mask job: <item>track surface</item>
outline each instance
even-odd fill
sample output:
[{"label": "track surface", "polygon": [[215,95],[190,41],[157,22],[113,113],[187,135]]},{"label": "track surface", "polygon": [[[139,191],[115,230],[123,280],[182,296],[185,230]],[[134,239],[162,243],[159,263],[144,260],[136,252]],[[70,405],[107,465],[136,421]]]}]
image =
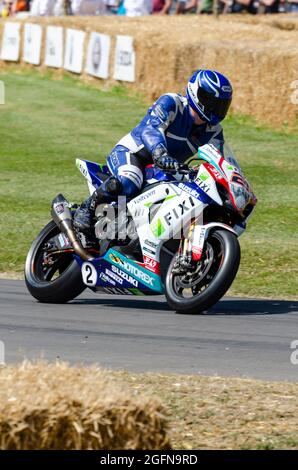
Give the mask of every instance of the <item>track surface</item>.
[{"label": "track surface", "polygon": [[71,303],[63,305],[40,304],[29,295],[23,281],[0,280],[0,339],[5,344],[5,359],[7,363],[19,361],[25,358],[45,358],[49,360],[62,359],[74,364],[82,363],[89,364],[96,362],[107,368],[122,369],[138,372],[147,371],[228,376],[251,377],[264,379],[298,381],[298,365],[291,364],[291,342],[298,339],[298,302],[226,298],[220,302],[207,314],[194,316],[176,314],[170,310],[162,296],[150,297],[136,297],[97,295],[87,291]]}]

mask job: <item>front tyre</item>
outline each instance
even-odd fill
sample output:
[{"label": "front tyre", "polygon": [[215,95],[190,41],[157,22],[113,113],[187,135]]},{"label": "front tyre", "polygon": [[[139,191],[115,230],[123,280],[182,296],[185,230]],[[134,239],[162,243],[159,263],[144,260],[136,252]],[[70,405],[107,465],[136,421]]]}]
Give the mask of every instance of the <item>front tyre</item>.
[{"label": "front tyre", "polygon": [[47,224],[34,241],[27,256],[25,267],[25,281],[28,289],[32,296],[41,302],[48,303],[64,303],[73,299],[83,292],[86,287],[82,280],[81,271],[79,266],[73,258],[72,252],[63,252],[52,256],[47,250],[48,242],[61,232],[53,220]]},{"label": "front tyre", "polygon": [[183,274],[173,272],[173,268],[177,254],[173,259],[168,269],[165,284],[165,293],[169,306],[179,313],[189,313],[196,314],[208,309],[212,306],[217,303],[230,287],[238,271],[240,260],[240,246],[237,238],[231,231],[218,229],[210,232],[205,243],[204,250],[201,260],[197,264],[195,271],[191,271]]}]

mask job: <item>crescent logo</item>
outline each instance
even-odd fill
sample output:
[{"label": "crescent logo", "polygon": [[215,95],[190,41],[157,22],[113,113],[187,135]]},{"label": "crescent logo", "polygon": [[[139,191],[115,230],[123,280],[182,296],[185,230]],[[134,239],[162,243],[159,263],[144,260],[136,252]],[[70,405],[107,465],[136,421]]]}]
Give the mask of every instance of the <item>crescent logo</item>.
[{"label": "crescent logo", "polygon": [[111,253],[110,256],[109,254],[111,260],[116,263],[119,264],[123,264],[122,260],[118,257]]}]

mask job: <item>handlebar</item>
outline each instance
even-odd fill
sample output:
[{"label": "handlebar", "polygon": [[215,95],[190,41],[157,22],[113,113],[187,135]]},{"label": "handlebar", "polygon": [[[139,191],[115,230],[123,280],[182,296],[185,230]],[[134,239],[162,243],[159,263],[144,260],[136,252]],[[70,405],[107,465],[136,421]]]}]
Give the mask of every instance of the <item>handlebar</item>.
[{"label": "handlebar", "polygon": [[187,164],[182,163],[181,165],[179,162],[175,171],[178,172],[178,173],[183,175],[184,174],[186,175],[192,172],[192,171],[188,166]]},{"label": "handlebar", "polygon": [[[193,170],[189,168],[187,164],[183,163],[177,163],[176,167],[173,169],[165,169],[161,171],[165,171],[164,172],[173,174],[174,173],[178,173],[182,175],[187,175],[193,172]],[[158,169],[162,169],[156,165],[155,165]]]}]

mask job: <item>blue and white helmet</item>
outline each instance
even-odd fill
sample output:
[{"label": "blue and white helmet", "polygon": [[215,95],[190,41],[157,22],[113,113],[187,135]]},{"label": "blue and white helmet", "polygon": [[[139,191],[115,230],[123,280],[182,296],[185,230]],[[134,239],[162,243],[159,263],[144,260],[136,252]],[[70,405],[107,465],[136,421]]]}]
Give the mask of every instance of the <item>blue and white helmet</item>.
[{"label": "blue and white helmet", "polygon": [[189,80],[187,87],[187,97],[189,104],[200,117],[202,119],[212,125],[216,125],[225,118],[231,103],[233,90],[229,80],[219,72],[210,70],[197,70]]}]

